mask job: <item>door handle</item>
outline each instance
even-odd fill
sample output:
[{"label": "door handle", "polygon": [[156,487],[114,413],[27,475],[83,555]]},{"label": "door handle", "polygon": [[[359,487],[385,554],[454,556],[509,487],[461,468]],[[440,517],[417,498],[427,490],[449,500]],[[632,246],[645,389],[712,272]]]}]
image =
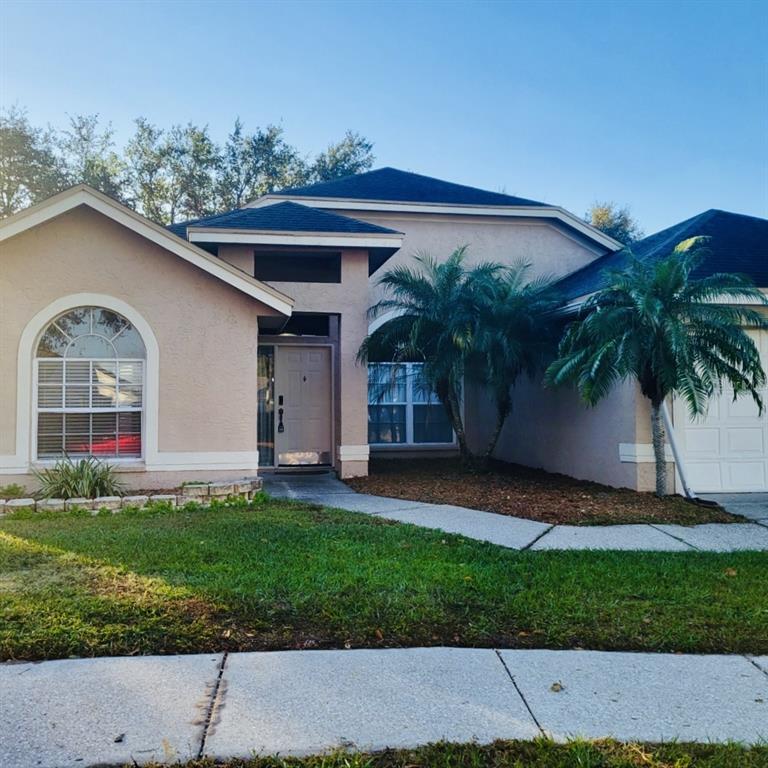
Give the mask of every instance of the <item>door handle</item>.
[{"label": "door handle", "polygon": [[[278,430],[277,428],[278,433],[284,433],[285,428],[283,422],[283,416],[284,410],[281,406],[278,410]],[[282,401],[282,396],[281,399]]]}]

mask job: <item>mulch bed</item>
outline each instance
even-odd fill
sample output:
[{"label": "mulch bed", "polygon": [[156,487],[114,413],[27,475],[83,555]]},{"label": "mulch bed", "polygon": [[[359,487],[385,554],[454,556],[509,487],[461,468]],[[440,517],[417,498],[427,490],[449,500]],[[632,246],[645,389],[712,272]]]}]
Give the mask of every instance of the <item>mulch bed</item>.
[{"label": "mulch bed", "polygon": [[487,471],[467,469],[458,459],[395,459],[371,461],[369,477],[346,480],[354,490],[365,493],[439,504],[450,504],[555,524],[598,525],[641,523],[673,523],[687,525],[717,522],[721,523],[744,522],[741,517],[727,513],[721,508],[694,504],[677,495],[659,499],[655,494],[615,488],[518,465],[495,462]]}]

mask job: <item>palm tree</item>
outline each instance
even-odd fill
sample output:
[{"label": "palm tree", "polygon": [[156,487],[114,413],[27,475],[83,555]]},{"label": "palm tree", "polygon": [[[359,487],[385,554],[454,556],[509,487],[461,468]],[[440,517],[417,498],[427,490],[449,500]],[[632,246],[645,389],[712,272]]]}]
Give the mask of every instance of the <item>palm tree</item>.
[{"label": "palm tree", "polygon": [[747,392],[762,411],[763,404],[758,390],[767,381],[756,346],[743,327],[768,328],[768,319],[744,304],[768,305],[768,300],[746,275],[715,274],[696,280],[690,274],[708,253],[702,246],[709,238],[692,238],[679,244],[669,256],[656,262],[642,262],[633,257],[624,272],[608,272],[609,285],[591,296],[583,305],[582,317],[568,325],[560,345],[558,359],[547,368],[546,381],[552,384],[575,383],[585,402],[594,406],[618,381],[634,378],[651,404],[651,419],[656,472],[656,494],[666,495],[666,467],[661,407],[667,397],[675,393],[684,399],[692,416],[704,413],[708,399],[726,381],[734,388],[734,397]]},{"label": "palm tree", "polygon": [[535,375],[552,356],[557,346],[554,312],[561,303],[547,275],[527,280],[531,265],[523,262],[519,262],[488,279],[476,282],[472,286],[476,311],[474,338],[474,353],[469,376],[488,389],[494,401],[497,415],[495,426],[483,455],[485,462],[491,458],[506,420],[512,409],[512,389],[521,374]]},{"label": "palm tree", "polygon": [[466,246],[455,250],[446,261],[439,263],[431,256],[424,254],[415,256],[417,267],[397,266],[387,272],[378,283],[387,290],[388,295],[369,309],[369,318],[376,318],[386,314],[394,315],[364,339],[358,354],[359,361],[415,361],[424,363],[422,377],[425,385],[435,394],[445,409],[458,441],[463,460],[471,459],[463,421],[461,404],[463,379],[473,347],[476,317],[471,286],[484,284],[503,269],[502,265],[485,263],[472,267],[466,265]]}]

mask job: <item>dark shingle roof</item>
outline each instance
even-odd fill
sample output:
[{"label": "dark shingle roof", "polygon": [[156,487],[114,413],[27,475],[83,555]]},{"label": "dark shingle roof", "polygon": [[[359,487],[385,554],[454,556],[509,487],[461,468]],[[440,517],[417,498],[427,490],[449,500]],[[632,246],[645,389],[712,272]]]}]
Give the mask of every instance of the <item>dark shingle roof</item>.
[{"label": "dark shingle roof", "polygon": [[469,205],[519,206],[544,206],[548,204],[527,199],[479,189],[389,167],[306,186],[281,190],[275,194],[305,197],[355,199],[360,200]]},{"label": "dark shingle roof", "polygon": [[218,215],[174,224],[168,227],[175,235],[185,238],[188,227],[194,227],[265,231],[308,232],[363,234],[399,234],[394,230],[345,216],[335,214],[289,201],[257,208],[241,208]]},{"label": "dark shingle roof", "polygon": [[[696,236],[707,236],[711,238],[707,246],[711,254],[693,273],[693,277],[702,277],[717,272],[741,273],[749,276],[760,287],[768,287],[768,220],[746,215],[711,209],[641,240],[631,245],[631,252],[642,260],[657,260],[669,255],[678,243]],[[565,298],[572,299],[594,292],[605,284],[604,270],[624,269],[629,261],[629,250],[625,249],[601,257],[559,281],[557,287]]]}]

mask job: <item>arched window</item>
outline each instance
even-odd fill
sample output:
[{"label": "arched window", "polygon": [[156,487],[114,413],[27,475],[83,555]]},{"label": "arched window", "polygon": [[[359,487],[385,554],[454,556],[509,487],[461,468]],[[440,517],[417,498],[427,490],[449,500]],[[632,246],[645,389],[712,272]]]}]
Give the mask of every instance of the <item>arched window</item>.
[{"label": "arched window", "polygon": [[102,458],[140,458],[142,454],[142,423],[143,419],[145,347],[140,334],[126,318],[110,310],[96,307],[78,307],[59,315],[43,332],[36,349],[37,459],[46,459],[64,456],[79,457],[91,455]]}]

